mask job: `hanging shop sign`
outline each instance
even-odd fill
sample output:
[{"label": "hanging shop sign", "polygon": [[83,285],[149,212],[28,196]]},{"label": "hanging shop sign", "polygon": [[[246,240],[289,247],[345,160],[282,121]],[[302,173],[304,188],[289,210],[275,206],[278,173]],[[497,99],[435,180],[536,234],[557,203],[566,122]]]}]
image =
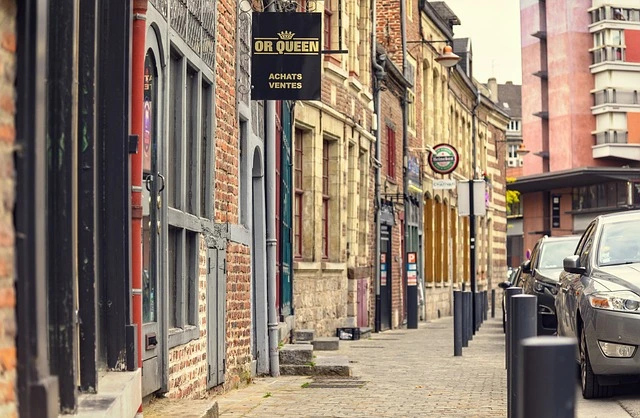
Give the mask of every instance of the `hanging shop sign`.
[{"label": "hanging shop sign", "polygon": [[407,173],[408,185],[409,191],[420,194],[422,193],[421,182],[420,161],[418,157],[411,155],[409,155],[407,161]]},{"label": "hanging shop sign", "polygon": [[252,100],[321,100],[321,13],[299,13],[253,12],[252,20]]},{"label": "hanging shop sign", "polygon": [[440,144],[433,147],[433,152],[430,152],[428,159],[429,165],[434,172],[441,174],[449,174],[455,170],[459,162],[459,156],[457,150],[452,146],[448,144]]}]

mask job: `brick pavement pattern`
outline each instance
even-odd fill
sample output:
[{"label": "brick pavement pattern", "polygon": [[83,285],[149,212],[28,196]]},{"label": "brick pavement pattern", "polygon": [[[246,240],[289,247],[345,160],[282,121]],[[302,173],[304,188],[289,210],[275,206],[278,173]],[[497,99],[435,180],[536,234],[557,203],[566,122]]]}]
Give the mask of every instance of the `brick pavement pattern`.
[{"label": "brick pavement pattern", "polygon": [[504,368],[504,336],[500,319],[488,319],[459,357],[453,357],[452,317],[448,317],[420,324],[418,330],[398,329],[375,334],[368,340],[340,341],[340,350],[332,353],[324,352],[314,354],[346,356],[352,363],[354,376],[349,380],[326,379],[302,377],[257,378],[247,387],[217,397],[220,417],[505,417],[507,412],[506,395],[506,372]]}]

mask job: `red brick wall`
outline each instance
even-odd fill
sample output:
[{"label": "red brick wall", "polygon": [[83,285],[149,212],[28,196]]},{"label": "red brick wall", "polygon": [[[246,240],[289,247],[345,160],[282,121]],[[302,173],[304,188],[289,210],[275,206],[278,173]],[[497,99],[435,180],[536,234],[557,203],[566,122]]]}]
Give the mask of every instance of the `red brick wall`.
[{"label": "red brick wall", "polygon": [[[215,222],[237,224],[238,220],[239,136],[239,130],[236,103],[236,34],[237,22],[236,2],[229,0],[219,0],[217,6],[218,17],[216,55],[216,142],[215,159],[216,163],[215,182]],[[227,248],[226,360],[227,367],[226,372],[225,387],[235,387],[240,380],[247,375],[251,360],[250,350],[251,320],[251,260],[250,251],[247,246],[230,243]]]},{"label": "red brick wall", "polygon": [[[403,115],[399,97],[402,93],[402,89],[388,78],[387,83],[387,90],[381,92],[380,102],[381,120],[380,126],[381,130],[381,157],[382,167],[381,194],[384,198],[384,193],[403,193]],[[404,220],[403,199],[394,206],[396,224],[392,229],[392,264],[391,268],[392,282],[392,327],[397,327],[401,324],[403,317],[403,296],[402,266],[404,258],[401,243],[403,233],[401,220]],[[395,131],[395,157],[388,155],[388,140],[387,129],[390,125]],[[387,176],[388,158],[395,158],[395,178],[391,178]]]},{"label": "red brick wall", "polygon": [[238,121],[236,109],[236,9],[235,1],[227,0],[220,0],[217,4],[217,14],[218,20],[216,54],[216,70],[215,111],[216,115],[215,174],[215,222],[221,222],[238,223],[238,148]]},{"label": "red brick wall", "polygon": [[228,246],[227,261],[229,267],[227,273],[227,317],[226,328],[227,366],[225,387],[230,388],[236,387],[242,383],[247,383],[248,373],[248,366],[252,360],[251,353],[251,342],[250,338],[251,332],[251,274],[250,270],[251,258],[249,248],[239,244],[232,244]]},{"label": "red brick wall", "polygon": [[17,417],[16,391],[15,387],[16,375],[16,356],[15,339],[16,329],[14,309],[15,305],[14,278],[14,231],[12,215],[15,195],[15,177],[13,165],[13,149],[15,138],[15,93],[14,89],[15,73],[15,56],[16,48],[15,25],[16,6],[13,0],[0,0],[0,417]]},{"label": "red brick wall", "polygon": [[387,54],[398,67],[402,69],[402,46],[401,29],[400,6],[400,0],[376,0],[376,29],[377,43],[381,44],[385,49]]}]

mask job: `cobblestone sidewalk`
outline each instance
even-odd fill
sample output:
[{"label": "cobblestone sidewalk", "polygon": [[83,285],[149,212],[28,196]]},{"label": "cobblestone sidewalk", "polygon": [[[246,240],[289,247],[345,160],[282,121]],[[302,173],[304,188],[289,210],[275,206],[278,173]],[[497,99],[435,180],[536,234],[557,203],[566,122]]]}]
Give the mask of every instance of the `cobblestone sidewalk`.
[{"label": "cobblestone sidewalk", "polygon": [[488,319],[459,357],[453,357],[453,333],[452,318],[445,318],[420,324],[419,329],[402,329],[373,334],[370,339],[355,341],[340,341],[341,347],[338,352],[316,352],[320,355],[332,355],[346,356],[352,363],[354,376],[350,379],[328,379],[301,377],[257,378],[250,386],[217,397],[221,417],[455,417],[506,417],[506,372],[504,366],[504,336],[500,319]]}]

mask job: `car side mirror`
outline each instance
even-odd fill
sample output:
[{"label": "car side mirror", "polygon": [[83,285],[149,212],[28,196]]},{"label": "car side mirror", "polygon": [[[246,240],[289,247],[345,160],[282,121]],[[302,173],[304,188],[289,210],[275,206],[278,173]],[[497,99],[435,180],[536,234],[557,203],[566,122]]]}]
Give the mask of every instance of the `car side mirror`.
[{"label": "car side mirror", "polygon": [[522,272],[524,273],[531,274],[531,265],[530,260],[527,260],[527,261],[523,263],[522,268]]},{"label": "car side mirror", "polygon": [[498,286],[503,289],[506,289],[512,286],[512,283],[509,281],[506,281],[499,283]]},{"label": "car side mirror", "polygon": [[563,259],[563,266],[564,270],[570,273],[578,274],[582,274],[586,271],[585,267],[580,265],[580,259],[579,255],[573,255],[567,257]]}]

